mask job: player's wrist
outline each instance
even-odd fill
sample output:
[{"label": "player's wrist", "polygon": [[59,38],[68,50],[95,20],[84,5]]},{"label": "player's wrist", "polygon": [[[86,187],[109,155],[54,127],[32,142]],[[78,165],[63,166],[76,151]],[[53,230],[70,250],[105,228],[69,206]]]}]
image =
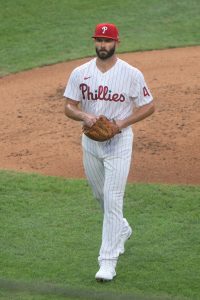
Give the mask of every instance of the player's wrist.
[{"label": "player's wrist", "polygon": [[124,128],[126,127],[123,120],[116,120],[116,124],[118,127],[120,131]]},{"label": "player's wrist", "polygon": [[79,117],[81,121],[86,122],[87,118],[87,114],[81,111],[79,114]]}]

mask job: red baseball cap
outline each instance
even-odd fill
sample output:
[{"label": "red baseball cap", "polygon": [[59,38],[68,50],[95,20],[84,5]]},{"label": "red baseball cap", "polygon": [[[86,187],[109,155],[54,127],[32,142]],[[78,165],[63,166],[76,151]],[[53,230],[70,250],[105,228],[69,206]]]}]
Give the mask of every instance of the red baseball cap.
[{"label": "red baseball cap", "polygon": [[119,41],[119,33],[117,28],[114,24],[108,23],[101,23],[96,26],[94,36],[91,37],[95,38],[102,37],[112,39],[118,41]]}]

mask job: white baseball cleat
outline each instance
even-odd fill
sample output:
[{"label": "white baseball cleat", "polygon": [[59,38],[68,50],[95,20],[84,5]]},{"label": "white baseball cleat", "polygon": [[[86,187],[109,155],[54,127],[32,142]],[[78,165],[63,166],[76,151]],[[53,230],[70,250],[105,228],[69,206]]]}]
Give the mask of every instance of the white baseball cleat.
[{"label": "white baseball cleat", "polygon": [[130,238],[132,234],[132,229],[128,224],[128,228],[127,232],[121,235],[120,243],[119,248],[119,253],[120,255],[124,254],[125,250],[125,247],[124,247],[127,240],[130,239]]},{"label": "white baseball cleat", "polygon": [[109,281],[114,280],[112,279],[116,276],[115,265],[117,265],[112,263],[114,262],[107,260],[109,261],[102,261],[101,264],[99,271],[96,273],[95,278],[97,281],[102,282]]},{"label": "white baseball cleat", "polygon": [[108,268],[100,267],[99,271],[96,273],[95,277],[97,281],[105,282],[103,281],[109,281],[113,280],[113,279],[116,275],[116,273],[115,268]]}]

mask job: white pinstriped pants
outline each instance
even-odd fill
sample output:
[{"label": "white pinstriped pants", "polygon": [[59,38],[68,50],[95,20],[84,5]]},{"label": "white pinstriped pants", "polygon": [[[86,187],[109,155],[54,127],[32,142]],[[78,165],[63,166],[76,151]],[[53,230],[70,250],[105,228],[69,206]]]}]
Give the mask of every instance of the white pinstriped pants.
[{"label": "white pinstriped pants", "polygon": [[129,173],[132,153],[133,136],[132,129],[128,127],[128,129],[106,142],[99,142],[93,141],[84,135],[82,139],[83,151],[83,162],[86,176],[95,196],[100,203],[103,211],[102,243],[99,254],[99,261],[106,259],[116,260],[119,255],[119,248],[120,236],[127,231],[127,223],[123,217],[123,201],[127,178]]}]

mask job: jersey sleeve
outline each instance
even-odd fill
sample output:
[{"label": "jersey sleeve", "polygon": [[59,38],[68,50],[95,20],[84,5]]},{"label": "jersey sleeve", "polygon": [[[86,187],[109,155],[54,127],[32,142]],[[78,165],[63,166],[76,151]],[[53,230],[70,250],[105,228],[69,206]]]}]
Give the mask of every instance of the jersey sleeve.
[{"label": "jersey sleeve", "polygon": [[153,99],[153,97],[147,85],[143,75],[139,70],[136,79],[132,82],[131,89],[131,96],[133,99],[136,107],[140,107],[151,102]]},{"label": "jersey sleeve", "polygon": [[80,101],[81,99],[81,92],[79,86],[79,74],[77,70],[75,69],[74,69],[71,74],[67,83],[64,94],[64,97],[77,101]]}]

